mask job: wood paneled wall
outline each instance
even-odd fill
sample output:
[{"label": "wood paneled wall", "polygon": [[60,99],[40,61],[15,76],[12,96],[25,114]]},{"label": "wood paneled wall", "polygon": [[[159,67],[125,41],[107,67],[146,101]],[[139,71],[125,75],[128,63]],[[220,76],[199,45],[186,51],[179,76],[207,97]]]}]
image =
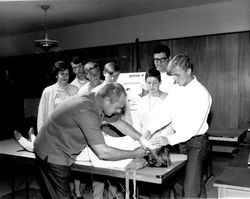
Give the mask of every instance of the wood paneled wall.
[{"label": "wood paneled wall", "polygon": [[21,91],[22,98],[33,97],[40,97],[42,91],[44,87],[50,84],[47,74],[52,63],[60,59],[77,55],[82,57],[85,61],[94,60],[98,61],[102,66],[109,61],[116,61],[120,64],[122,72],[128,72],[145,71],[152,66],[152,49],[159,44],[165,44],[170,47],[172,57],[179,53],[189,55],[194,64],[194,72],[198,80],[207,87],[212,97],[213,101],[210,117],[210,127],[237,128],[240,123],[250,121],[250,31],[243,32],[215,35],[163,40],[144,42],[138,42],[117,45],[78,49],[38,55],[31,55],[16,57],[0,58],[0,67],[8,68],[12,71],[15,83],[19,86],[18,90]]},{"label": "wood paneled wall", "polygon": [[175,39],[162,41],[142,43],[140,45],[140,57],[143,70],[145,70],[152,65],[152,55],[148,52],[159,43],[167,44],[170,47],[172,56],[179,54],[185,54],[189,55],[194,64],[194,72],[201,83],[206,86],[212,96],[213,102],[210,117],[210,124],[212,127],[231,128],[237,128],[240,123],[250,121],[250,32],[243,32],[239,33],[235,33],[218,35],[194,37],[190,38]]}]

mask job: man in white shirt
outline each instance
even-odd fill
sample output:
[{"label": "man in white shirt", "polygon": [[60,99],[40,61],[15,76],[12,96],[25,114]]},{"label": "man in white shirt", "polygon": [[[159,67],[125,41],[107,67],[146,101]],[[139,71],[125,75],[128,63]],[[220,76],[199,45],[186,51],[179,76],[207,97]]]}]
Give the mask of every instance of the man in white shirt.
[{"label": "man in white shirt", "polygon": [[88,81],[85,76],[84,69],[83,65],[80,59],[78,58],[80,57],[73,57],[72,61],[70,63],[72,67],[73,72],[76,76],[75,78],[70,84],[75,86],[79,89],[78,90],[84,85],[88,82]]},{"label": "man in white shirt", "polygon": [[208,91],[196,78],[193,74],[193,65],[188,56],[184,55],[177,55],[168,63],[168,69],[173,77],[175,84],[168,97],[169,97],[168,102],[164,108],[155,121],[153,121],[148,127],[148,133],[152,133],[166,125],[171,123],[174,134],[166,136],[156,136],[152,139],[152,143],[158,146],[173,145],[181,143],[183,151],[187,154],[187,162],[184,180],[183,193],[178,198],[183,196],[186,198],[193,198],[206,197],[205,190],[205,185],[203,177],[203,168],[204,160],[208,150],[208,137],[206,133],[208,129],[207,119],[212,102],[211,96]]},{"label": "man in white shirt", "polygon": [[157,46],[153,49],[153,56],[154,64],[156,68],[161,74],[161,81],[160,90],[168,93],[171,88],[173,85],[174,81],[172,76],[168,73],[167,68],[169,62],[171,58],[170,54],[170,50],[168,46],[162,44]]}]

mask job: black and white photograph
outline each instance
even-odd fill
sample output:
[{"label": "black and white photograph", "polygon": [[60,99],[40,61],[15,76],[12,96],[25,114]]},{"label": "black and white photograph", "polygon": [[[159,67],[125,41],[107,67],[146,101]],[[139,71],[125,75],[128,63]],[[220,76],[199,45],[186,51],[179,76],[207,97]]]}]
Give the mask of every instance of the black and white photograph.
[{"label": "black and white photograph", "polygon": [[0,155],[0,199],[199,199],[235,199],[250,198],[250,0],[51,0],[47,1],[35,0],[0,0],[0,79],[3,90],[0,100],[1,106]]}]

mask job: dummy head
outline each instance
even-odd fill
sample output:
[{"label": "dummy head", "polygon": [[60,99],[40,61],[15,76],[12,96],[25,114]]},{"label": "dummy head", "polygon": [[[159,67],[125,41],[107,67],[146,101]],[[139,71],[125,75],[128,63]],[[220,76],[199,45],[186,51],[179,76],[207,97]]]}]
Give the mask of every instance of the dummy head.
[{"label": "dummy head", "polygon": [[150,153],[145,156],[145,158],[147,161],[147,165],[150,167],[167,167],[171,165],[169,149],[168,150],[167,146],[163,146],[163,147],[156,149],[152,150]]}]

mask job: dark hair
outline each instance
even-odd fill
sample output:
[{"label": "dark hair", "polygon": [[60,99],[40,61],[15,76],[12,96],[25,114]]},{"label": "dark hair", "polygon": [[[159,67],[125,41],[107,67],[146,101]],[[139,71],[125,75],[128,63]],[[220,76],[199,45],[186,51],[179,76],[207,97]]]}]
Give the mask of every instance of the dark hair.
[{"label": "dark hair", "polygon": [[143,158],[147,159],[146,160],[149,167],[167,167],[171,165],[169,149],[168,150],[167,146],[163,146],[163,147],[153,150]]},{"label": "dark hair", "polygon": [[170,54],[170,50],[168,46],[162,44],[157,46],[153,49],[153,54],[165,53],[167,58],[169,58]]},{"label": "dark hair", "polygon": [[109,62],[105,64],[104,67],[104,72],[107,72],[111,70],[117,72],[121,71],[120,70],[119,65],[118,67],[117,63],[113,62]]},{"label": "dark hair", "polygon": [[102,98],[109,97],[111,101],[111,103],[112,103],[118,99],[123,93],[126,97],[127,96],[126,92],[124,88],[121,84],[116,82],[111,82],[113,83],[108,83],[98,91],[98,93],[101,97]]},{"label": "dark hair", "polygon": [[82,63],[82,61],[78,56],[74,56],[71,61],[71,63],[76,64]]},{"label": "dark hair", "polygon": [[191,69],[192,72],[193,70],[193,64],[188,56],[183,54],[178,54],[180,55],[177,55],[170,61],[168,65],[167,72],[169,74],[171,74],[171,72],[177,65],[185,71],[188,71],[186,70]]},{"label": "dark hair", "polygon": [[63,71],[67,69],[69,70],[69,73],[71,68],[71,67],[69,63],[62,61],[57,61],[52,67],[52,73],[55,77],[60,71]]},{"label": "dark hair", "polygon": [[157,68],[152,68],[148,70],[145,75],[145,81],[146,81],[148,77],[156,77],[160,83],[161,81],[161,75],[159,71],[157,70],[155,69]]},{"label": "dark hair", "polygon": [[87,62],[84,66],[84,71],[86,75],[90,70],[95,69],[95,68],[100,69],[99,66],[99,64],[95,62],[89,61],[91,62]]}]

